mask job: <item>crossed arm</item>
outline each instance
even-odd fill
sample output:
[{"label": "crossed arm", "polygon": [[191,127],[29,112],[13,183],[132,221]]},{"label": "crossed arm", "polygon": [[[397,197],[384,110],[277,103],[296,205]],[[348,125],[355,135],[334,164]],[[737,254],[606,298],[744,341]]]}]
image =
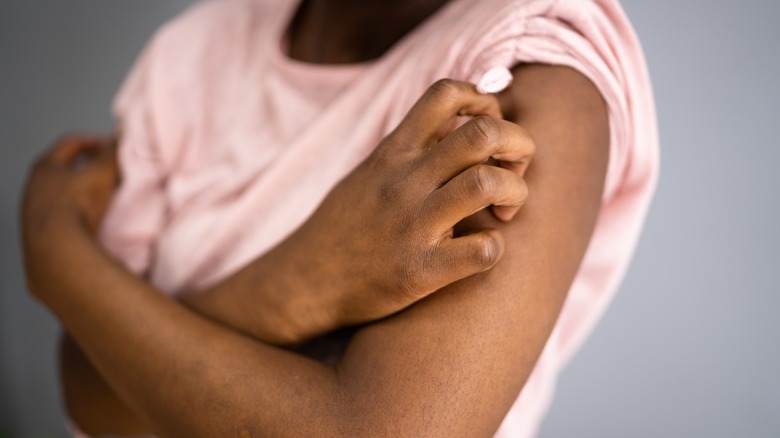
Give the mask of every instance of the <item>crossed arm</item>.
[{"label": "crossed arm", "polygon": [[[526,381],[552,329],[585,250],[597,218],[608,157],[607,113],[595,87],[577,72],[561,67],[523,66],[514,69],[515,83],[500,97],[505,117],[524,127],[534,137],[537,147],[533,165],[525,175],[531,195],[516,219],[504,224],[484,210],[466,219],[465,228],[493,227],[502,231],[506,243],[503,258],[492,269],[455,282],[400,313],[360,329],[351,340],[342,359],[334,368],[253,338],[204,317],[163,296],[109,259],[86,233],[64,233],[59,243],[82,255],[72,260],[61,282],[67,293],[53,294],[45,300],[110,387],[154,432],[164,436],[219,436],[244,433],[267,436],[488,436],[493,434]],[[71,393],[65,373],[65,393]]]}]

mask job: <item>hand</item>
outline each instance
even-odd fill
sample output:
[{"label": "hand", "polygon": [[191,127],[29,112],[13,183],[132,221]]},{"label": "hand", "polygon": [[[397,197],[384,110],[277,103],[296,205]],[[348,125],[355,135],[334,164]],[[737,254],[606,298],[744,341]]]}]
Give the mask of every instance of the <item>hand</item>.
[{"label": "hand", "polygon": [[115,139],[95,136],[70,136],[60,140],[36,162],[31,171],[24,192],[22,210],[22,236],[28,284],[32,293],[36,295],[50,275],[42,273],[48,262],[56,264],[56,253],[68,250],[57,242],[68,232],[85,232],[94,237],[118,182]]},{"label": "hand", "polygon": [[[320,332],[341,326],[374,320],[395,313],[446,285],[493,267],[502,256],[504,243],[501,234],[495,229],[471,230],[464,235],[456,235],[453,228],[461,220],[491,205],[494,216],[504,221],[511,220],[526,199],[527,189],[522,177],[535,151],[533,140],[521,127],[502,119],[496,96],[479,94],[471,84],[445,80],[433,85],[416,104],[395,131],[384,139],[369,157],[333,189],[310,219],[289,238],[273,251],[276,260],[301,277],[302,290],[331,295],[329,299],[314,301],[336,303],[328,308],[311,310],[300,319],[323,319]],[[463,116],[475,117],[453,131]],[[491,158],[500,161],[500,167],[485,164]]]}]

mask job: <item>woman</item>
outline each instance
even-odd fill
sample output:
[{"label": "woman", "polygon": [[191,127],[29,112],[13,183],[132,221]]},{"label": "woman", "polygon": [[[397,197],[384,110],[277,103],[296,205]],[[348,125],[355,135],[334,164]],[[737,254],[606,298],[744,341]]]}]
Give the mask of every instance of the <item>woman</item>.
[{"label": "woman", "polygon": [[[69,413],[86,432],[188,436],[404,435],[409,436],[531,436],[547,405],[556,373],[606,305],[626,266],[652,192],[657,164],[652,101],[640,51],[618,5],[611,1],[435,1],[383,2],[311,0],[305,3],[238,0],[202,4],[163,29],[154,39],[116,100],[122,131],[119,153],[122,182],[103,221],[115,179],[110,149],[89,138],[64,141],[42,160],[30,178],[25,199],[25,252],[30,289],[56,314],[76,342],[64,341],[63,381]],[[371,321],[357,330],[331,366],[284,348],[338,328]],[[96,234],[102,223],[101,241],[125,266],[118,265],[97,243]],[[81,169],[72,167],[83,152],[93,155]],[[422,92],[442,76],[470,82],[444,81]],[[481,164],[493,157],[499,166]]]}]

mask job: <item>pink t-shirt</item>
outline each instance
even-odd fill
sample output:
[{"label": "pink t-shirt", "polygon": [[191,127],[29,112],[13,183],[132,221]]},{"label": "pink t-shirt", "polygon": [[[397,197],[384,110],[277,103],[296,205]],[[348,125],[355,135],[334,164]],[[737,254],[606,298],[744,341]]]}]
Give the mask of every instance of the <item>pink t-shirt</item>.
[{"label": "pink t-shirt", "polygon": [[532,437],[551,399],[559,370],[585,338],[610,301],[630,261],[655,185],[658,163],[657,130],[651,89],[641,49],[617,0],[452,0],[375,61],[351,65],[314,65],[292,60],[285,55],[285,31],[298,2],[294,0],[218,0],[199,4],[162,28],[149,44],[115,100],[115,111],[123,129],[120,156],[123,181],[104,223],[101,238],[107,249],[135,272],[144,275],[163,292],[172,295],[198,290],[228,275],[278,243],[304,222],[334,185],[372,151],[381,138],[391,131],[426,88],[440,77],[476,82],[482,92],[498,92],[512,80],[507,69],[521,62],[571,66],[593,80],[608,104],[611,136],[610,160],[600,216],[589,248],[552,335],[527,384],[495,436]]}]

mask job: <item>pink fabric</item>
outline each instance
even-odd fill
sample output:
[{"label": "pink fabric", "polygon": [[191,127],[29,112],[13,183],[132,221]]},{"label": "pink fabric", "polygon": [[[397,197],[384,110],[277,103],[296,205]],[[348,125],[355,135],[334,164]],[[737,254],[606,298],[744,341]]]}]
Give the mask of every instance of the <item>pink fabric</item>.
[{"label": "pink fabric", "polygon": [[297,2],[292,0],[219,0],[200,4],[159,30],[132,71],[114,103],[123,133],[120,155],[123,182],[104,224],[101,241],[134,272],[147,276],[160,290],[173,295],[197,290],[223,278],[285,238],[310,215],[333,185],[359,163],[392,128],[431,83],[445,77],[476,82],[484,92],[498,92],[511,82],[507,69],[523,61],[571,66],[591,78],[608,103],[611,135],[611,155],[601,213],[594,236],[555,330],[522,393],[497,432],[498,437],[532,437],[549,404],[559,370],[591,330],[615,292],[632,255],[655,185],[658,163],[657,132],[651,88],[640,46],[617,0],[453,0],[375,62],[343,66],[314,65],[293,61],[284,55],[284,32]]}]

